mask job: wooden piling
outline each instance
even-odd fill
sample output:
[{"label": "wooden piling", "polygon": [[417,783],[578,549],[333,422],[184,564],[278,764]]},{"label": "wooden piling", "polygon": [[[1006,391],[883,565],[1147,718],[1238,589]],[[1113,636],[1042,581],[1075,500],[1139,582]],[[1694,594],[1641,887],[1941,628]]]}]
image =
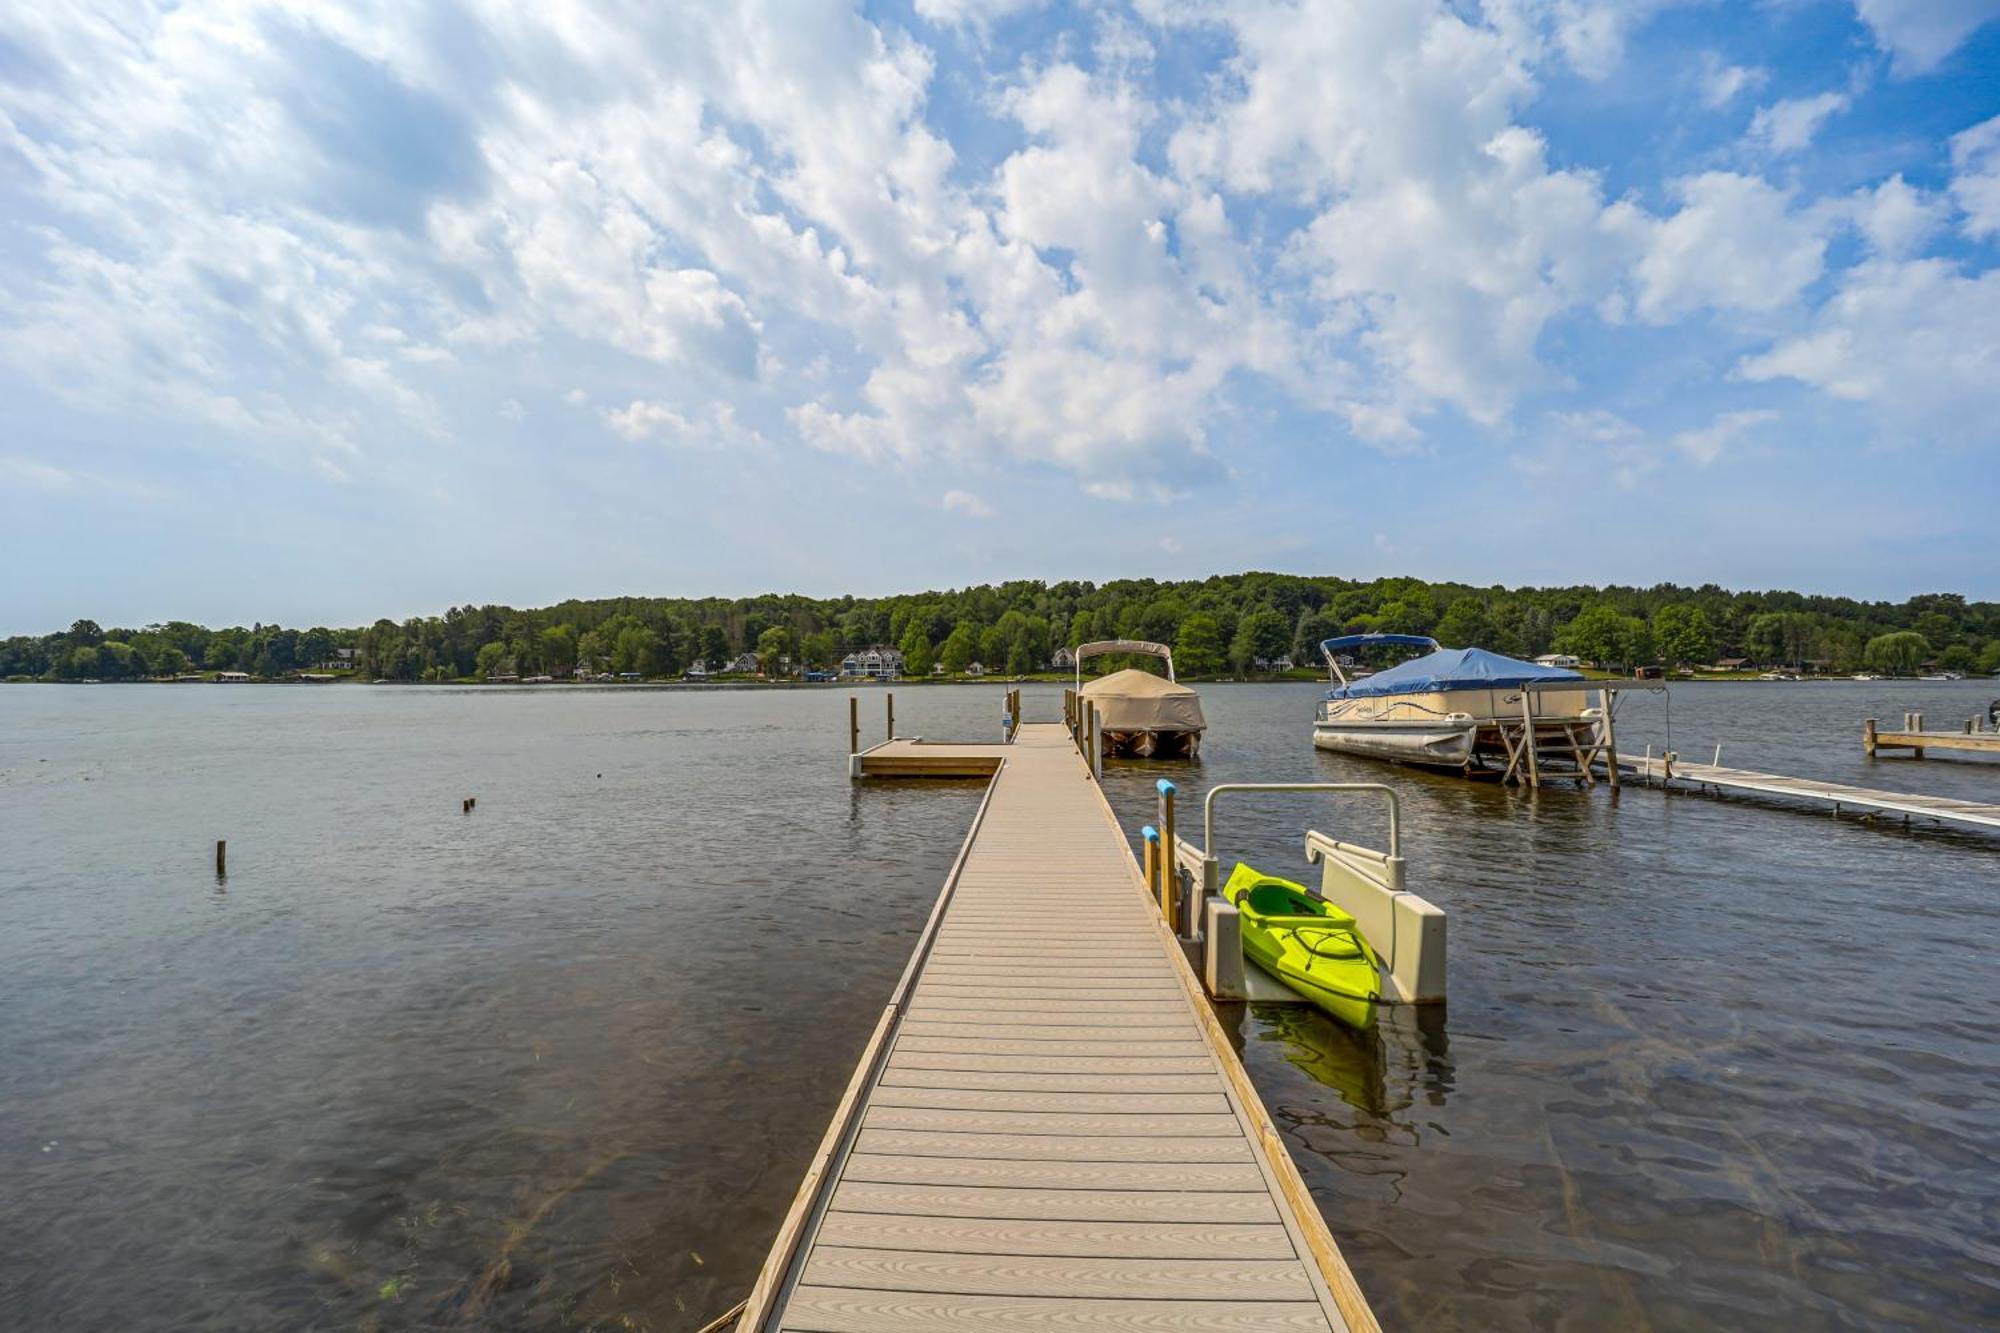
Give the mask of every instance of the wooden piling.
[{"label": "wooden piling", "polygon": [[859,752],[858,696],[850,696],[850,755],[855,754]]},{"label": "wooden piling", "polygon": [[1866,757],[1872,759],[1876,757],[1877,751],[1877,719],[1869,718],[1864,720],[1863,733],[1864,752]]},{"label": "wooden piling", "polygon": [[1603,739],[1603,750],[1607,758],[1607,780],[1613,791],[1620,787],[1620,771],[1615,741],[1614,718],[1616,691],[1607,688],[1599,693],[1602,707]]},{"label": "wooden piling", "polygon": [[218,839],[215,845],[215,873],[217,878],[226,878],[226,840]]},{"label": "wooden piling", "polygon": [[886,692],[885,697],[886,719],[886,738],[893,740],[895,736],[894,719],[893,692]]}]

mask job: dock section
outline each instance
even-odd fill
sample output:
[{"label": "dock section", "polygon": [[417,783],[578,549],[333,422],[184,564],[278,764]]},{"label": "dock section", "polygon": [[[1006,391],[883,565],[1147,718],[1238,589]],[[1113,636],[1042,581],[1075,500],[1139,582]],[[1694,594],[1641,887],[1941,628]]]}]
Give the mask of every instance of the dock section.
[{"label": "dock section", "polygon": [[899,740],[853,756],[857,774],[937,774],[958,764],[992,773],[985,800],[909,965],[882,1016],[748,1302],[737,1329],[839,1333],[1042,1325],[1117,1330],[1367,1330],[1379,1327],[1147,889],[1113,813],[1064,725],[1016,727],[1013,744],[954,747]]},{"label": "dock section", "polygon": [[1648,782],[1658,781],[1663,787],[1682,786],[1797,800],[1832,809],[1835,814],[1848,810],[1893,814],[1991,831],[2000,830],[2000,805],[1923,794],[1891,792],[1805,778],[1770,774],[1712,764],[1690,763],[1670,757],[1622,755],[1621,766]]}]

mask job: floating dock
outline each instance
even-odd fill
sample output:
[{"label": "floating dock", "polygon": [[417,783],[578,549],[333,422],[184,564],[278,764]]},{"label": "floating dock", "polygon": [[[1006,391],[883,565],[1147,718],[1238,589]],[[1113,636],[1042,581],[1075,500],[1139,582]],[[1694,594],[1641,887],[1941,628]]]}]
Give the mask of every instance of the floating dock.
[{"label": "floating dock", "polygon": [[2000,804],[1981,803],[1946,797],[1894,792],[1708,764],[1690,763],[1675,758],[1620,755],[1620,766],[1645,780],[1658,780],[1663,787],[1686,786],[1799,800],[1822,806],[1831,806],[1836,815],[1847,809],[1891,814],[1989,830],[2000,830]]},{"label": "floating dock", "polygon": [[[1914,758],[1922,760],[1927,749],[1954,750],[2000,755],[2000,731],[1988,727],[1989,718],[1977,716],[1971,717],[1960,731],[1925,729],[1923,713],[1905,713],[1903,731],[1880,731],[1874,718],[1864,721],[1863,738],[1864,753],[1871,759],[1883,751],[1906,749],[1914,752]],[[2000,702],[1994,708],[2000,711]]]},{"label": "floating dock", "polygon": [[870,1039],[736,1327],[839,1333],[1044,1325],[1112,1330],[1374,1330],[1379,1326],[1149,892],[1116,819],[1067,727],[1015,724],[1012,744],[950,745],[898,739],[851,756],[855,776],[990,776],[985,798],[913,954]]}]

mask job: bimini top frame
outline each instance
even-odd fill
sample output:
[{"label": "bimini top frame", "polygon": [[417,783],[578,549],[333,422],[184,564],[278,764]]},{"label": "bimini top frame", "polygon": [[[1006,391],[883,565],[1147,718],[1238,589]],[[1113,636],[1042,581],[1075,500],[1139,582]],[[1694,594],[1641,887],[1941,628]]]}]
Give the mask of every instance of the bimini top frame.
[{"label": "bimini top frame", "polygon": [[1350,684],[1339,666],[1336,653],[1349,649],[1388,645],[1418,647],[1434,652],[1440,649],[1439,642],[1426,636],[1385,633],[1371,633],[1330,638],[1321,642],[1319,646],[1332,678],[1341,686]]},{"label": "bimini top frame", "polygon": [[1168,681],[1175,681],[1171,650],[1166,645],[1148,641],[1115,639],[1084,644],[1073,650],[1077,689],[1082,689],[1082,665],[1086,658],[1115,653],[1132,653],[1156,656],[1165,661]]}]

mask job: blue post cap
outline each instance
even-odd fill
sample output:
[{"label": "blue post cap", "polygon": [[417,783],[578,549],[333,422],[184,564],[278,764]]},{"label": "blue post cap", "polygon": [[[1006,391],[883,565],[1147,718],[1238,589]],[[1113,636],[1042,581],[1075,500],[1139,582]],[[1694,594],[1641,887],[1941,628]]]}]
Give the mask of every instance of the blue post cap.
[{"label": "blue post cap", "polygon": [[1161,796],[1168,796],[1176,794],[1177,788],[1174,783],[1166,779],[1159,779],[1156,784],[1157,790]]},{"label": "blue post cap", "polygon": [[1150,842],[1157,842],[1160,838],[1160,832],[1151,825],[1142,826],[1141,834],[1143,840]]}]

